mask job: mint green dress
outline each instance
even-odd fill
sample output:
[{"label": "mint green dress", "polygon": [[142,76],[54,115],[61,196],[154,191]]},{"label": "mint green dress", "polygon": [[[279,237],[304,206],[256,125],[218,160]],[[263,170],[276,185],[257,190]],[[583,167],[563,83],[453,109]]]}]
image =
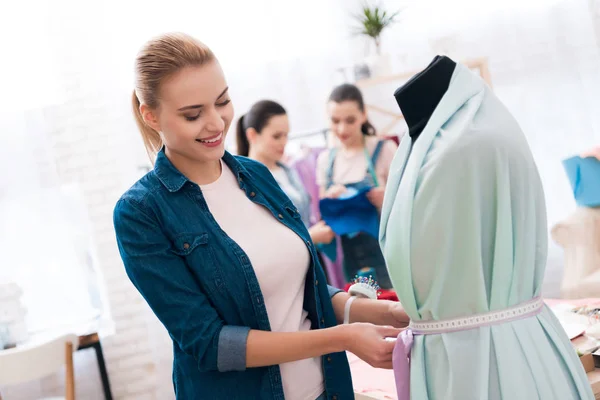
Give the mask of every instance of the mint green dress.
[{"label": "mint green dress", "polygon": [[[525,137],[516,121],[479,76],[459,64],[454,71],[449,88],[414,146],[407,134],[392,163],[382,212],[380,241],[392,282],[407,313],[414,320],[438,320],[482,313],[514,306],[540,295],[547,254],[547,227],[544,193],[537,169]],[[416,336],[411,355],[411,400],[547,400],[594,399],[587,377],[572,345],[550,310],[546,307],[538,316],[494,326],[438,335]]]}]

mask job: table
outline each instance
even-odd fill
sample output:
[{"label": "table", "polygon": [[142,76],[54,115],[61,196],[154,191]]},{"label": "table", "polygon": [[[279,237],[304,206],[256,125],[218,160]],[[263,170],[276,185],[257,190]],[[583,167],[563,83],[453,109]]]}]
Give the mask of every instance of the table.
[{"label": "table", "polygon": [[95,351],[100,375],[104,394],[105,400],[112,400],[113,398],[107,371],[100,338],[98,332],[92,332],[79,336],[79,344],[78,351],[93,348]]},{"label": "table", "polygon": [[588,373],[588,378],[592,387],[592,390],[597,400],[600,399],[600,369],[596,368],[595,370]]},{"label": "table", "polygon": [[[57,328],[50,331],[31,332],[28,341],[42,340],[45,338],[54,337],[65,333],[72,332],[79,336],[79,345],[77,351],[93,348],[95,352],[103,390],[105,400],[112,400],[113,398],[101,342],[101,337],[105,337],[114,334],[114,326],[112,322],[102,321],[97,318],[81,323],[78,323],[72,326]],[[0,394],[0,400],[2,399]]]},{"label": "table", "polygon": [[[397,400],[394,374],[392,370],[375,369],[351,353],[347,353],[352,373],[355,392],[370,396],[372,398],[379,400]],[[596,399],[600,400],[600,369],[597,368],[593,371],[588,373],[587,376]]]},{"label": "table", "polygon": [[[351,353],[347,353],[350,365],[355,392],[364,394],[379,400],[393,400],[397,399],[394,372],[390,370],[377,369],[372,367]],[[566,299],[562,300],[554,299],[546,299],[545,302],[550,306],[554,306],[563,303],[567,303],[576,306],[586,304],[593,304],[600,301],[600,299],[586,299],[574,300]],[[600,400],[600,369],[596,368],[595,370],[588,373],[587,376],[597,400]]]}]

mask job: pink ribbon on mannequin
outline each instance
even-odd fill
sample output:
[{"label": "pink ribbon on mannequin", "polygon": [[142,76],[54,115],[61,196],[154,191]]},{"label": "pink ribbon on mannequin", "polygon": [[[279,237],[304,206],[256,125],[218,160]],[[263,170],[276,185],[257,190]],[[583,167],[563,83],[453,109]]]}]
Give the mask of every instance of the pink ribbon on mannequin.
[{"label": "pink ribbon on mannequin", "polygon": [[398,335],[392,356],[393,367],[397,391],[398,400],[410,400],[410,355],[414,339],[412,330],[411,328],[407,328]]}]

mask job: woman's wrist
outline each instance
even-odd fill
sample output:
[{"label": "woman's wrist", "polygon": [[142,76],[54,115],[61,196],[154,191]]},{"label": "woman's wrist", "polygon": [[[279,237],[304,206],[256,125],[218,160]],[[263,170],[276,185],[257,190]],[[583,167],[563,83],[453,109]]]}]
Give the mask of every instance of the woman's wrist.
[{"label": "woman's wrist", "polygon": [[385,322],[389,321],[391,314],[389,314],[390,308],[385,301],[368,299],[366,298],[357,298],[352,304],[350,312],[350,320],[353,322],[365,322],[377,325],[385,325]]},{"label": "woman's wrist", "polygon": [[387,300],[386,299],[385,304],[386,305],[384,314],[385,324],[386,325],[397,327],[398,326],[398,322],[395,317],[393,311],[392,311],[398,304],[399,303]]},{"label": "woman's wrist", "polygon": [[350,296],[346,301],[344,307],[344,313],[343,324],[348,324],[352,321],[350,316],[352,303],[356,300],[356,296]]},{"label": "woman's wrist", "polygon": [[378,325],[385,326],[404,327],[408,324],[409,320],[408,316],[402,312],[400,303],[387,300],[374,300],[361,298],[357,298],[352,304],[350,312],[350,322],[366,322]]},{"label": "woman's wrist", "polygon": [[[387,300],[374,300],[362,298],[356,298],[351,305],[349,319],[351,323],[358,322],[365,322],[377,325],[384,325],[398,327],[405,327],[409,321],[408,317],[402,310],[400,303]],[[332,301],[337,319],[338,323],[343,324],[347,302],[350,297],[348,293],[340,292],[332,297]]]},{"label": "woman's wrist", "polygon": [[337,325],[337,326],[330,328],[332,337],[332,344],[334,347],[332,353],[338,352],[342,352],[348,350],[349,346],[349,325]]},{"label": "woman's wrist", "polygon": [[404,310],[401,303],[392,301],[387,301],[388,305],[388,311],[386,314],[389,322],[385,324],[398,328],[405,328],[409,325],[410,321],[409,317]]}]

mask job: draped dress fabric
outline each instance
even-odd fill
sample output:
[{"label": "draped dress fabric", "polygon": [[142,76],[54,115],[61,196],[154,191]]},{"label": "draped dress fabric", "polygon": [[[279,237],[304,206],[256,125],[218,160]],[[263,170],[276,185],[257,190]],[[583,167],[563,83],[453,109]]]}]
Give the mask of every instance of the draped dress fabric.
[{"label": "draped dress fabric", "polygon": [[[391,166],[382,213],[380,241],[393,285],[409,317],[414,321],[439,320],[472,315],[508,308],[540,295],[546,262],[547,244],[547,227],[544,194],[538,171],[524,135],[516,121],[480,77],[459,63],[453,74],[449,88],[418,139],[413,145],[408,135],[403,139]],[[524,399],[561,400],[594,398],[585,373],[569,340],[550,310],[545,306],[541,313],[530,318],[458,332],[415,336],[412,350],[410,380],[411,400],[459,399],[464,400]]]}]

